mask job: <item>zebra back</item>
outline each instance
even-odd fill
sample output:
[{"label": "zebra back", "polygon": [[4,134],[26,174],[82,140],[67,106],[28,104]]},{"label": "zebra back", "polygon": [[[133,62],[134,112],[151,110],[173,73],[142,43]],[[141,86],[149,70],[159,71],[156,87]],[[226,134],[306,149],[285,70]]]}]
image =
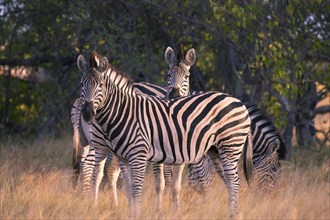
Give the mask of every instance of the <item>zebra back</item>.
[{"label": "zebra back", "polygon": [[263,148],[267,148],[270,142],[274,141],[274,140],[278,139],[278,146],[279,146],[277,150],[278,158],[281,160],[285,160],[286,156],[286,149],[285,144],[281,136],[274,125],[273,124],[261,110],[257,108],[254,104],[247,102],[244,103],[248,109],[251,118],[252,124],[251,122],[251,127],[253,134],[253,138],[254,148],[255,150],[260,152]]}]

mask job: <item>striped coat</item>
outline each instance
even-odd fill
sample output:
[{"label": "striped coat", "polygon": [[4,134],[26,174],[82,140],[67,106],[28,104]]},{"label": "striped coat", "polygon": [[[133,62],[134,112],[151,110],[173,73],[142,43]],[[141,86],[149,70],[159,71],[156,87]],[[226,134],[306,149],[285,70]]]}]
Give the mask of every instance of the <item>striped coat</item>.
[{"label": "striped coat", "polygon": [[[274,187],[280,175],[280,159],[285,159],[286,149],[283,140],[276,130],[271,121],[267,119],[261,111],[249,103],[245,103],[248,109],[251,119],[251,127],[253,150],[253,162],[255,167],[259,185],[263,187]],[[189,70],[196,60],[195,50],[191,49],[185,54],[182,47],[177,56],[172,48],[168,47],[165,52],[165,61],[169,64],[167,92],[171,98],[181,96],[185,96],[189,94],[189,77],[190,75]],[[213,161],[218,172],[222,175],[223,169],[218,161]],[[207,185],[202,185],[202,187],[207,187]],[[177,57],[181,57],[178,61]]]},{"label": "striped coat", "polygon": [[[244,147],[250,127],[250,118],[246,107],[238,100],[224,93],[210,92],[167,101],[157,97],[149,97],[135,91],[129,79],[109,65],[107,59],[93,54],[89,64],[84,57],[79,56],[77,61],[78,67],[82,73],[82,96],[84,100],[83,115],[87,122],[94,118],[106,135],[106,141],[113,152],[128,163],[131,175],[132,205],[132,215],[136,218],[140,202],[144,176],[147,160],[159,163],[173,164],[194,163],[200,160],[212,147],[216,149],[222,162],[229,198],[231,216],[236,216],[238,209],[238,200],[239,178],[237,171],[237,162],[242,152],[247,155],[247,151],[251,146]],[[92,142],[96,153],[96,170],[103,167],[107,154],[107,150]],[[252,158],[246,157],[244,161],[245,167],[251,169]],[[96,195],[98,185],[100,181],[97,177],[96,182]]]}]

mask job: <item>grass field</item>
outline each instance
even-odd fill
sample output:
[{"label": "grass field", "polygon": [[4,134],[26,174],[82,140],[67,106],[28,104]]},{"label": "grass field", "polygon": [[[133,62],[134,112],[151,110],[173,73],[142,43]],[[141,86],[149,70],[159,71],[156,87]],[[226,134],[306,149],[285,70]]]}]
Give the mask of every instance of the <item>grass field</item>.
[{"label": "grass field", "polygon": [[[99,207],[94,207],[91,197],[79,195],[79,191],[73,190],[71,182],[71,171],[70,166],[72,149],[70,136],[59,139],[46,139],[33,142],[24,142],[13,138],[0,143],[0,219],[122,219],[127,217],[127,200],[122,188],[119,192],[119,207],[115,207],[110,190],[105,190],[100,193]],[[306,150],[295,151],[292,161],[283,164],[282,180],[277,188],[270,192],[261,191],[256,187],[249,188],[242,176],[241,187],[239,196],[240,202],[240,210],[239,219],[330,219],[330,174],[329,149],[323,149],[322,153],[318,153]],[[203,198],[187,186],[187,178],[183,179],[183,188],[181,196],[181,216],[173,216],[170,212],[171,204],[169,195],[164,198],[164,218],[171,219],[175,218],[188,219],[223,219],[228,217],[227,193],[223,184],[217,176],[212,186]],[[153,185],[153,178],[149,168],[145,179],[141,219],[156,219],[156,204],[155,191]]]}]

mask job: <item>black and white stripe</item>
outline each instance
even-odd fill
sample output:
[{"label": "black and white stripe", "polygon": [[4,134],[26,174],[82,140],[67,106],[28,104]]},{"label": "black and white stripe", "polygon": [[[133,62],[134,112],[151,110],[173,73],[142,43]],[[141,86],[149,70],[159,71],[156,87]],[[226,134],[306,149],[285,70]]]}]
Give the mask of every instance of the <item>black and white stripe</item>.
[{"label": "black and white stripe", "polygon": [[[265,117],[263,113],[253,105],[246,103],[251,119],[251,127],[253,150],[253,161],[257,176],[259,185],[266,187],[274,187],[280,175],[280,166],[279,159],[285,159],[286,148],[282,139],[271,122]],[[194,64],[196,57],[194,49],[190,49],[186,55],[181,47],[177,56],[172,48],[168,47],[165,52],[165,59],[169,65],[168,78],[168,84],[167,86],[170,91],[166,92],[174,97],[187,95],[190,89],[189,82],[189,72],[190,66]],[[215,162],[215,167],[221,174],[221,163]],[[176,57],[181,57],[185,60],[177,60]],[[199,187],[207,187],[207,185],[202,185]],[[190,62],[185,61],[190,59]]]},{"label": "black and white stripe", "polygon": [[[168,72],[167,94],[167,98],[175,98],[181,96],[187,96],[190,94],[189,87],[189,78],[190,74],[189,70],[191,66],[195,63],[196,59],[195,50],[191,49],[186,53],[184,53],[183,46],[181,43],[181,47],[176,57],[175,53],[172,48],[168,47],[165,52],[165,59],[168,64],[170,68]],[[212,182],[212,173],[210,167],[210,162],[208,156],[204,155],[203,159],[199,161],[195,164],[188,165],[189,169],[189,183],[196,191],[203,192]],[[177,192],[173,193],[178,197],[181,187],[179,187]]]},{"label": "black and white stripe", "polygon": [[[74,103],[71,112],[71,120],[73,127],[73,141],[74,145],[73,160],[73,167],[74,171],[73,178],[73,186],[76,187],[78,183],[78,179],[81,178],[83,192],[86,193],[90,191],[91,185],[91,178],[93,171],[95,163],[95,156],[93,150],[89,154],[90,148],[90,142],[92,138],[92,134],[91,131],[92,127],[90,122],[86,122],[83,118],[81,114],[83,99],[78,97]],[[113,193],[115,204],[118,205],[117,186],[117,181],[120,171],[117,158],[112,156],[114,155],[110,151],[104,168],[104,173],[110,184]],[[106,143],[102,140],[98,140],[98,143],[106,148]],[[100,134],[96,135],[100,137]],[[101,131],[98,130],[94,132]]]},{"label": "black and white stripe", "polygon": [[[121,159],[127,161],[131,175],[132,213],[135,218],[138,214],[147,159],[155,163],[176,164],[188,164],[200,161],[210,148],[214,148],[219,153],[219,157],[223,165],[230,206],[231,216],[236,216],[238,209],[238,200],[239,178],[237,171],[237,163],[242,151],[244,155],[250,156],[245,158],[244,163],[246,170],[251,171],[252,167],[252,155],[248,153],[250,145],[245,146],[250,128],[250,118],[246,107],[237,99],[223,93],[215,92],[209,92],[166,101],[158,97],[152,97],[136,92],[128,78],[109,65],[107,59],[93,53],[90,64],[80,55],[77,60],[78,67],[82,73],[82,97],[85,103],[82,110],[84,119],[88,121],[94,119],[92,132],[101,128],[106,135],[106,142],[109,148],[100,147],[95,140],[102,138],[93,133],[93,138],[91,142],[95,150],[95,170],[102,168],[110,148]],[[96,192],[97,194],[100,180],[98,175],[96,179]],[[245,171],[248,180],[251,173]],[[100,126],[95,126],[96,122]]]},{"label": "black and white stripe", "polygon": [[248,109],[251,119],[251,126],[253,149],[253,163],[255,168],[258,181],[258,184],[263,187],[274,187],[278,181],[280,174],[280,161],[285,159],[286,150],[285,145],[283,140],[270,120],[257,108],[253,105],[249,103],[245,103]]},{"label": "black and white stripe", "polygon": [[[74,132],[73,139],[74,145],[73,160],[73,168],[74,172],[73,177],[73,184],[75,188],[78,180],[81,174],[82,188],[84,193],[90,192],[91,182],[90,180],[95,162],[94,151],[89,156],[89,143],[91,139],[91,123],[85,121],[81,114],[83,99],[81,98],[77,98],[71,110],[71,120]],[[164,179],[165,183],[162,183],[160,171],[158,164],[153,164],[155,179],[155,186],[158,198],[157,208],[160,209],[164,185],[168,190],[173,184],[172,195],[176,209],[179,205],[179,198],[181,187],[181,179],[183,167],[175,167],[173,171],[171,165],[164,165]],[[189,184],[193,186],[198,191],[204,190],[205,186],[201,188],[201,185],[208,185],[212,182],[211,171],[208,166],[202,170],[203,164],[209,164],[208,157],[204,155],[203,160],[195,164],[188,165],[189,169]],[[115,204],[118,205],[117,188],[117,181],[121,170],[119,169],[117,157],[113,157],[113,153],[110,151],[106,160],[104,171],[104,176],[103,180],[105,184],[109,183],[113,193]],[[133,85],[136,90],[149,95],[156,95],[162,97],[166,97],[166,89],[150,83],[143,82],[141,83],[133,83]],[[128,188],[129,178],[126,173],[122,175],[125,181],[126,191],[128,193]],[[177,176],[175,177],[172,185],[172,175]],[[85,172],[81,172],[81,166],[83,166]],[[102,145],[102,140],[97,141]],[[121,164],[122,170],[125,164]],[[104,142],[103,145],[107,145]]]}]

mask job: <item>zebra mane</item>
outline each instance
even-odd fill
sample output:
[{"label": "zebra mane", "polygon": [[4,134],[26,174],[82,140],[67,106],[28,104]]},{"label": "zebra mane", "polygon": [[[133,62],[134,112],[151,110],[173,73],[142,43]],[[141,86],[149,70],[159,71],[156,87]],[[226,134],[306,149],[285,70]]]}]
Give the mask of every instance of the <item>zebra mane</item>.
[{"label": "zebra mane", "polygon": [[92,50],[91,56],[89,62],[89,67],[90,67],[92,71],[89,73],[93,75],[93,77],[98,78],[96,79],[101,80],[102,77],[101,76],[97,71],[94,70],[97,69],[98,69],[100,65],[100,60],[104,57],[100,55],[94,50],[93,52]]},{"label": "zebra mane", "polygon": [[129,85],[133,85],[134,81],[135,82],[130,75],[120,70],[119,70],[115,67],[109,63],[108,66],[108,70],[110,70],[112,72],[116,72],[116,74],[122,76],[122,78],[126,79],[127,80],[127,84]]},{"label": "zebra mane", "polygon": [[[115,67],[109,63],[108,62],[108,67],[107,71],[108,73],[110,69],[111,72],[116,72],[116,74],[122,76],[122,78],[126,79],[128,84],[131,85],[134,83],[134,80],[127,74],[119,70]],[[91,55],[90,62],[90,67],[93,68],[97,68],[99,65],[99,61],[104,57],[100,55],[95,51],[93,51]],[[96,72],[92,71],[95,77],[99,78],[100,76]]]},{"label": "zebra mane", "polygon": [[280,143],[280,146],[278,150],[277,151],[278,155],[280,160],[284,160],[286,158],[286,154],[287,152],[286,147],[284,141],[279,133],[277,129],[268,117],[259,109],[253,104],[249,102],[244,102],[247,108],[253,108],[253,110],[259,112],[259,117],[269,122],[269,124],[268,126],[272,128],[278,139]]},{"label": "zebra mane", "polygon": [[90,60],[90,67],[93,68],[97,68],[98,64],[98,62],[102,57],[94,50],[91,55]]},{"label": "zebra mane", "polygon": [[180,43],[179,46],[179,50],[177,55],[177,59],[178,63],[181,63],[183,60],[185,56],[186,52],[184,50],[183,43]]}]

